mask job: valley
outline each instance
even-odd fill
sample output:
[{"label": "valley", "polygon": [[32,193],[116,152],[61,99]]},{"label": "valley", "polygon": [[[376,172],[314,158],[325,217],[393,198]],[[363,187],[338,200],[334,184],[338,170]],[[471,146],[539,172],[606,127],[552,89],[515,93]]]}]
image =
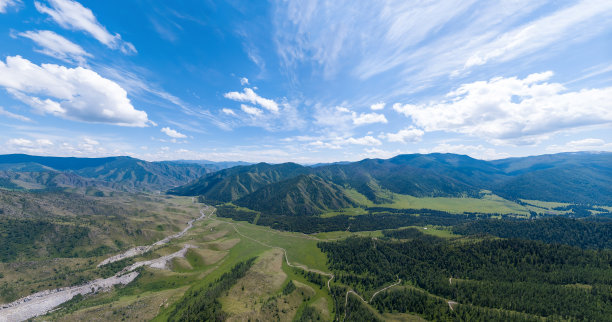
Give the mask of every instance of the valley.
[{"label": "valley", "polygon": [[[431,190],[425,197],[402,194],[381,176],[370,177],[364,187],[357,189],[360,180],[349,181],[321,174],[326,171],[285,164],[281,165],[244,165],[205,175],[184,187],[204,186],[193,197],[112,189],[97,195],[79,187],[59,189],[1,189],[0,236],[4,245],[0,267],[0,321],[19,321],[31,318],[36,321],[209,320],[353,321],[358,320],[410,321],[431,320],[599,320],[612,314],[612,303],[608,295],[612,289],[612,220],[608,204],[585,204],[529,198],[507,199],[486,189],[449,196],[450,191]],[[209,200],[218,195],[222,200]]]}]

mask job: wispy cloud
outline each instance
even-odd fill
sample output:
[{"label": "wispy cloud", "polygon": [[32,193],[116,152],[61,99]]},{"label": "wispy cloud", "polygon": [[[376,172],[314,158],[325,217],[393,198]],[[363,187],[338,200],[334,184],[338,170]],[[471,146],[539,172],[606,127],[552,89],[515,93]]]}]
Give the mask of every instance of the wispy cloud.
[{"label": "wispy cloud", "polygon": [[[569,5],[551,6],[543,2],[523,0],[515,1],[430,1],[418,3],[403,1],[388,0],[371,2],[338,1],[328,2],[277,2],[275,11],[277,48],[284,66],[291,70],[298,70],[303,66],[312,65],[320,67],[327,78],[349,74],[363,81],[384,73],[386,79],[395,79],[388,96],[412,93],[431,86],[435,80],[454,77],[484,64],[495,64],[528,57],[532,59],[545,59],[549,53],[554,54],[551,48],[562,48],[591,38],[609,29],[612,15],[612,2],[592,0],[579,1]],[[540,52],[545,47],[548,53]]]},{"label": "wispy cloud", "polygon": [[17,6],[20,4],[21,4],[21,0],[0,0],[0,13],[5,13],[7,12],[7,8]]},{"label": "wispy cloud", "polygon": [[15,119],[22,121],[29,122],[33,121],[31,119],[25,116],[13,113],[4,109],[4,108],[0,106],[0,115],[2,115]]},{"label": "wispy cloud", "polygon": [[50,7],[40,2],[35,1],[35,6],[38,11],[44,14],[48,14],[52,19],[62,27],[68,29],[83,31],[89,34],[103,44],[112,49],[118,49],[125,54],[135,54],[137,51],[133,44],[122,40],[119,34],[112,35],[103,25],[99,23],[93,12],[76,1],[68,0],[48,0]]},{"label": "wispy cloud", "polygon": [[74,43],[52,31],[46,30],[39,30],[35,31],[29,31],[18,33],[19,36],[31,39],[33,41],[42,48],[35,50],[49,56],[71,63],[75,62],[80,64],[84,64],[87,57],[94,57],[87,52],[80,46]]}]

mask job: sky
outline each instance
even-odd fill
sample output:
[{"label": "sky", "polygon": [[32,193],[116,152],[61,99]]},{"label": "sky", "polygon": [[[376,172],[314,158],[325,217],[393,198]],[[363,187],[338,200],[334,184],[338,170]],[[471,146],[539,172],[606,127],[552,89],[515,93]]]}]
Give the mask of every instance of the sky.
[{"label": "sky", "polygon": [[612,0],[562,1],[501,0],[497,1],[454,0],[434,1],[381,0],[377,1],[148,1],[0,0],[0,154],[21,153],[40,155],[88,157],[126,155],[147,160],[192,160],[314,163],[391,157],[398,154],[439,152],[465,154],[475,158],[490,159],[575,151],[612,151]]}]

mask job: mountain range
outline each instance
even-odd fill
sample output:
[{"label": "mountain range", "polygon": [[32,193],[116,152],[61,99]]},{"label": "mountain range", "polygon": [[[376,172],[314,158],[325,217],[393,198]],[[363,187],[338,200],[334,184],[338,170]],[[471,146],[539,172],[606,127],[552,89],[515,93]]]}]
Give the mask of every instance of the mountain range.
[{"label": "mountain range", "polygon": [[[256,210],[264,208],[269,213],[281,212],[300,213],[314,213],[346,207],[356,202],[348,196],[347,189],[355,190],[374,203],[386,203],[392,193],[424,197],[477,197],[482,190],[489,190],[502,197],[512,200],[524,199],[598,205],[612,205],[612,153],[575,152],[487,161],[475,159],[464,155],[435,153],[399,155],[389,159],[367,159],[356,162],[321,165],[314,167],[302,166],[294,163],[272,164],[263,163],[247,166],[241,166],[206,174],[194,182],[169,190],[170,195],[202,196],[204,200],[215,202],[233,202]],[[298,204],[305,206],[307,210],[294,206]]]},{"label": "mountain range", "polygon": [[213,170],[202,165],[176,162],[149,162],[125,156],[100,158],[49,157],[20,154],[11,154],[9,155],[0,155],[0,183],[9,188],[41,189],[48,188],[84,188],[93,187],[127,191],[164,191],[170,188],[185,184]]},{"label": "mountain range", "polygon": [[75,158],[34,156],[22,154],[0,155],[0,187],[13,189],[76,188],[96,187],[100,189],[153,192],[168,191],[171,195],[200,196],[204,201],[216,203],[230,202],[256,210],[264,210],[270,213],[311,214],[354,206],[359,203],[355,199],[356,192],[375,204],[389,203],[394,193],[419,197],[478,197],[484,189],[509,200],[523,199],[598,205],[612,205],[612,153],[577,152],[504,159],[489,161],[475,159],[464,155],[435,153],[399,155],[389,159],[366,159],[355,162],[341,162],[308,166],[293,163],[271,164],[265,163],[249,164],[245,162],[177,161],[149,162],[125,156],[100,158]]}]

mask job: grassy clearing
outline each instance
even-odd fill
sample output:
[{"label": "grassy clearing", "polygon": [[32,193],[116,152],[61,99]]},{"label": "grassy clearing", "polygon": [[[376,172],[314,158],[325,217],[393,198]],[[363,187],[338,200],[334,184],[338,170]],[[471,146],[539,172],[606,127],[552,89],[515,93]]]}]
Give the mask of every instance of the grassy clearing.
[{"label": "grassy clearing", "polygon": [[369,207],[375,206],[375,204],[371,201],[364,195],[360,193],[356,190],[351,188],[352,189],[344,189],[344,193],[349,197],[359,204],[364,206]]},{"label": "grassy clearing", "polygon": [[428,321],[417,315],[410,314],[404,313],[386,313],[382,315],[383,320],[385,321],[396,322],[394,321],[401,322],[421,322]]},{"label": "grassy clearing", "polygon": [[363,215],[369,213],[363,208],[358,207],[355,207],[351,208],[346,208],[335,211],[332,211],[326,212],[320,215],[320,216],[324,218],[331,217],[339,215],[355,216],[359,215]]},{"label": "grassy clearing", "polygon": [[232,220],[223,218],[219,220],[235,223],[237,229],[244,235],[274,247],[280,247],[286,249],[289,261],[292,263],[299,263],[311,268],[323,271],[328,271],[326,264],[327,260],[326,256],[317,246],[317,240],[309,236],[298,233],[282,232],[242,222],[233,222]]},{"label": "grassy clearing", "polygon": [[533,200],[521,199],[522,202],[538,207],[547,209],[551,209],[557,207],[563,207],[571,205],[572,204],[566,203],[554,202],[550,202],[537,200]]},{"label": "grassy clearing", "polygon": [[[304,298],[300,303],[295,315],[297,317],[301,316],[302,311],[309,305],[316,303],[315,308],[323,304],[326,305],[326,308],[320,308],[320,312],[325,318],[324,314],[328,314],[328,321],[332,320],[333,306],[333,300],[327,289],[314,284],[307,280],[306,280],[304,276],[296,272],[295,269],[289,266],[283,261],[283,270],[287,275],[289,280],[291,280],[299,288],[293,293],[299,292]],[[309,294],[308,290],[312,290],[314,294]],[[307,286],[308,288],[301,287],[301,285]]]},{"label": "grassy clearing", "polygon": [[287,278],[287,274],[282,271],[283,252],[278,249],[271,249],[260,256],[255,263],[243,278],[242,278],[229,290],[225,296],[219,299],[222,305],[224,311],[230,314],[229,320],[256,320],[258,313],[262,313],[262,309],[266,299],[270,298],[273,294],[278,292]]},{"label": "grassy clearing", "polygon": [[431,235],[438,237],[445,238],[450,238],[461,237],[461,235],[454,234],[454,233],[445,227],[428,226],[426,227],[418,227],[414,226],[414,228],[417,228],[422,232],[426,234]]},{"label": "grassy clearing", "polygon": [[550,202],[535,200],[531,200],[521,199],[522,202],[526,204],[526,208],[531,211],[535,212],[539,214],[556,215],[562,215],[567,214],[571,212],[571,210],[556,210],[552,208],[559,207],[563,207],[572,205],[568,203]]},{"label": "grassy clearing", "polygon": [[518,214],[528,216],[529,212],[525,207],[513,202],[491,194],[484,194],[482,198],[460,198],[432,197],[419,198],[407,195],[393,194],[393,202],[388,204],[381,204],[376,206],[400,209],[428,209],[439,210],[459,214],[467,212],[488,213],[511,214]]},{"label": "grassy clearing", "polygon": [[353,232],[343,231],[325,232],[314,234],[312,236],[325,241],[341,239],[346,238],[351,236],[374,237],[383,237],[381,229],[375,231],[367,231]]}]

